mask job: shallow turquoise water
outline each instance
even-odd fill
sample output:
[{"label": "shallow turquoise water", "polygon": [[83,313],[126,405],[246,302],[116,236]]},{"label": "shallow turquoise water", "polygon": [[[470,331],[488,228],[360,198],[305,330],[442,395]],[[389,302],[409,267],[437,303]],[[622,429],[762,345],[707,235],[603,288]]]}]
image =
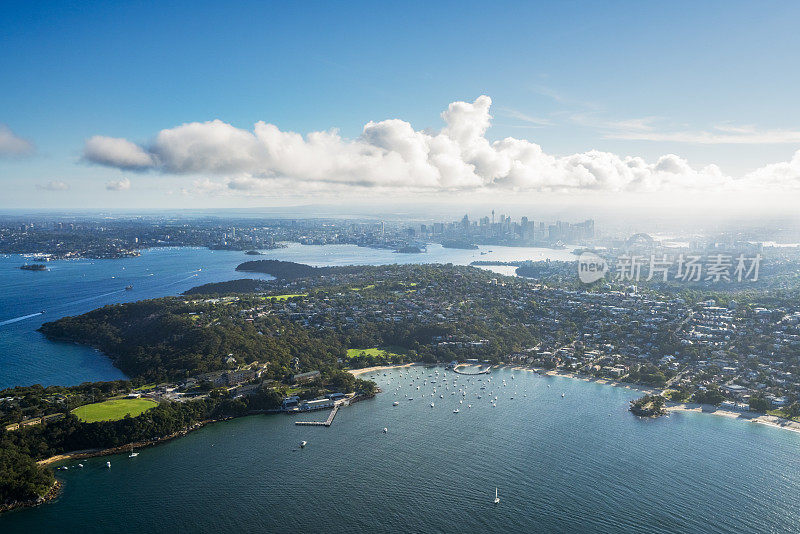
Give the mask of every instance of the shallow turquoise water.
[{"label": "shallow turquoise water", "polygon": [[[627,401],[639,395],[635,391],[558,377],[543,377],[527,372],[506,370],[494,371],[491,389],[499,397],[495,409],[477,383],[468,384],[463,405],[445,389],[445,398],[430,397],[431,384],[416,388],[394,370],[373,374],[385,391],[376,398],[341,410],[331,428],[297,427],[290,416],[255,416],[209,426],[176,441],[142,451],[134,460],[124,455],[86,460],[84,468],[57,472],[66,483],[63,495],[53,504],[0,516],[0,531],[9,532],[217,532],[796,532],[800,516],[800,434],[704,414],[676,414],[656,420],[640,420],[626,412]],[[498,486],[502,503],[491,504]],[[310,442],[302,451],[296,447],[301,439]],[[394,395],[397,382],[404,384],[399,396]],[[110,458],[112,469],[103,467]]]}]

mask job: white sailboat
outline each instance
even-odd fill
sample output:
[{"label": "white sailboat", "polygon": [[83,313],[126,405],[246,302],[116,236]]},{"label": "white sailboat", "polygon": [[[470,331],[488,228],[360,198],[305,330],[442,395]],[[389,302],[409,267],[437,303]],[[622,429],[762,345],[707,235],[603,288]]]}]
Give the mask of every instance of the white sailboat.
[{"label": "white sailboat", "polygon": [[498,494],[498,490],[496,486],[496,491],[495,495],[494,504],[499,504],[500,500]]}]

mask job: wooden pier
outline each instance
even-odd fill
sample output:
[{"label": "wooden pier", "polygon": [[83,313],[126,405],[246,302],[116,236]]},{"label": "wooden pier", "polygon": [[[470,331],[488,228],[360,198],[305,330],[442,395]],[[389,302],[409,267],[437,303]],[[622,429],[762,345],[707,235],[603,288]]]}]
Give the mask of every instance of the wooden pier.
[{"label": "wooden pier", "polygon": [[296,421],[294,425],[309,426],[319,426],[330,427],[339,409],[340,405],[338,404],[333,407],[326,421]]}]

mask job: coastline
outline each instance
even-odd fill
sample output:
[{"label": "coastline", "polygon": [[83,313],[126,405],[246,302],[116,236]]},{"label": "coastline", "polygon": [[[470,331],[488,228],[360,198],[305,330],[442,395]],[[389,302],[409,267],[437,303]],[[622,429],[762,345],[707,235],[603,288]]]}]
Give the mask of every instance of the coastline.
[{"label": "coastline", "polygon": [[7,512],[24,508],[36,507],[54,500],[59,496],[63,488],[63,483],[56,478],[50,488],[44,495],[35,500],[23,501],[19,501],[7,504],[0,505],[0,515]]},{"label": "coastline", "polygon": [[567,378],[617,387],[639,391],[648,394],[660,394],[662,390],[645,385],[607,379],[578,375],[578,374],[555,370],[548,370],[530,367],[520,366],[505,366],[515,370],[534,372],[544,376],[558,376]]},{"label": "coastline", "polygon": [[[753,412],[726,410],[709,404],[681,403],[667,401],[665,406],[668,412],[690,412],[727,417],[753,423],[761,424],[775,428],[800,433],[800,422],[795,421],[771,415]],[[519,366],[511,366],[515,370],[530,371],[549,376],[558,376],[633,390],[642,392],[646,394],[662,394],[664,390],[649,386],[593,377],[588,377],[556,370],[548,370]]]},{"label": "coastline", "polygon": [[401,368],[405,368],[413,366],[417,364],[416,362],[412,362],[412,363],[392,365],[375,366],[356,369],[351,369],[347,371],[357,377],[363,374],[369,373],[369,372]]},{"label": "coastline", "polygon": [[157,445],[184,436],[193,431],[201,428],[208,424],[230,420],[231,418],[215,419],[201,421],[189,427],[157,439],[138,442],[127,443],[116,447],[101,449],[88,449],[63,453],[56,455],[37,461],[37,464],[41,466],[47,466],[57,462],[65,460],[82,459],[109,455],[120,454],[128,451],[132,446],[141,449]]},{"label": "coastline", "polygon": [[668,402],[666,407],[669,412],[688,412],[708,414],[743,420],[747,422],[761,424],[772,427],[800,433],[800,422],[786,419],[775,416],[753,412],[726,410],[707,404],[685,403],[680,403]]}]

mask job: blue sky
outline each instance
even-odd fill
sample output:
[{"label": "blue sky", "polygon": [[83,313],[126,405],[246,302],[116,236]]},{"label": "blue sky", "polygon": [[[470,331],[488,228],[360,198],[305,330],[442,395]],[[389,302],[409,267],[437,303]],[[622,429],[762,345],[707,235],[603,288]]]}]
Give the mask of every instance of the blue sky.
[{"label": "blue sky", "polygon": [[[623,157],[639,156],[653,166],[666,153],[680,156],[704,179],[700,169],[714,163],[723,175],[738,179],[771,164],[790,162],[800,146],[800,109],[797,105],[800,4],[792,2],[496,2],[342,3],[240,2],[233,4],[194,2],[5,2],[0,31],[3,52],[0,56],[0,121],[15,137],[31,143],[26,150],[0,148],[0,176],[5,192],[0,207],[143,207],[255,205],[332,198],[346,194],[386,197],[400,182],[350,183],[339,177],[332,192],[319,177],[273,161],[208,171],[193,162],[191,172],[166,161],[165,147],[150,147],[159,131],[216,119],[248,132],[258,120],[273,124],[283,132],[309,133],[337,128],[345,140],[358,139],[366,122],[399,119],[409,122],[415,131],[435,132],[445,126],[440,115],[452,101],[472,103],[482,94],[491,97],[492,126],[484,135],[489,142],[511,136],[538,144],[549,157],[562,158],[595,150]],[[125,139],[158,156],[160,163],[137,170],[84,156],[85,142],[94,136]],[[508,176],[482,175],[480,187],[468,181],[414,184],[401,188],[405,193],[418,187],[443,198],[473,187],[493,188]],[[515,191],[540,192],[543,186],[513,179]],[[602,186],[602,190],[627,190],[627,185]],[[566,179],[566,189],[583,188]],[[369,173],[382,173],[381,165],[370,167]],[[258,187],[230,185],[258,181]]]}]

